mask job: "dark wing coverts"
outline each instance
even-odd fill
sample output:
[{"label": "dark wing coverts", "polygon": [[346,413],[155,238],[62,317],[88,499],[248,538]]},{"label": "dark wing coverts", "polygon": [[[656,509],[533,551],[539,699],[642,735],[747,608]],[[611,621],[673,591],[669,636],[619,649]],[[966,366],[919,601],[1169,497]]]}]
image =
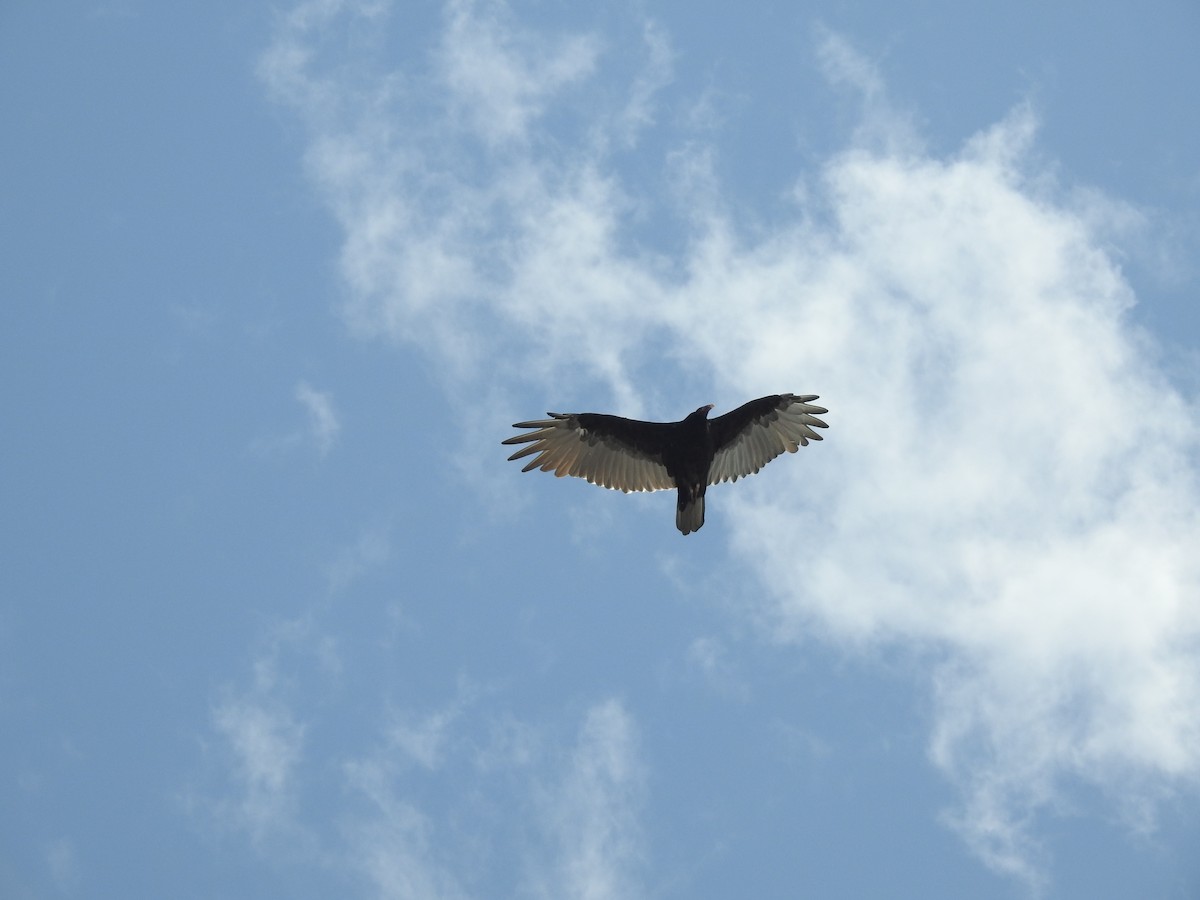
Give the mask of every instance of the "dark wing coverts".
[{"label": "dark wing coverts", "polygon": [[506,439],[503,444],[529,443],[508,458],[514,460],[533,455],[533,459],[524,466],[523,471],[539,468],[543,471],[553,471],[558,478],[567,475],[583,478],[591,483],[625,492],[675,489],[676,485],[663,463],[663,453],[672,433],[668,424],[647,422],[594,413],[549,413],[550,419],[517,423],[514,427],[535,430]]},{"label": "dark wing coverts", "polygon": [[785,452],[793,452],[810,441],[823,439],[812,428],[828,426],[815,415],[826,413],[827,409],[810,404],[818,396],[783,394],[757,399],[710,421],[715,453],[709,472],[708,484],[730,481],[756,473],[770,461]]}]

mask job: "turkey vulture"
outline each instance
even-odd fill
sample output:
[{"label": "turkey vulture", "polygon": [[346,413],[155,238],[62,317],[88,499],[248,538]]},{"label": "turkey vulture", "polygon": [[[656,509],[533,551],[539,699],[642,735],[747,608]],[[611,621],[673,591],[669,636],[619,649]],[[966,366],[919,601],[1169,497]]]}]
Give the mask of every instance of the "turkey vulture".
[{"label": "turkey vulture", "polygon": [[708,420],[713,404],[703,406],[679,422],[663,423],[643,421],[596,413],[548,413],[550,419],[515,423],[513,427],[533,430],[505,439],[502,444],[529,444],[508,457],[511,461],[534,455],[521,471],[535,469],[584,478],[589,482],[625,492],[678,489],[676,526],[684,536],[701,528],[704,522],[704,497],[707,485],[751,475],[785,451],[793,452],[810,440],[822,440],[812,427],[828,427],[817,415],[828,411],[810,403],[819,396],[783,394],[758,398],[722,416]]}]

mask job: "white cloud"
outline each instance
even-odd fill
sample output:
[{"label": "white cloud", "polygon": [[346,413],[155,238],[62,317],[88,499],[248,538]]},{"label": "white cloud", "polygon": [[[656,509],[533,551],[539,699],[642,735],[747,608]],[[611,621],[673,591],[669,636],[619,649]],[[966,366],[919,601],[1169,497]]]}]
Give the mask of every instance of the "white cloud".
[{"label": "white cloud", "polygon": [[[457,779],[462,771],[446,750],[453,742],[452,730],[474,689],[460,681],[457,697],[445,708],[422,716],[390,711],[380,715],[385,721],[378,746],[363,753],[307,751],[310,743],[320,746],[329,740],[330,729],[343,729],[346,721],[333,715],[328,703],[311,703],[305,722],[297,719],[295,693],[329,690],[324,662],[330,634],[314,627],[315,614],[277,626],[270,642],[254,663],[251,683],[242,690],[231,689],[213,711],[211,724],[230,763],[216,798],[189,797],[190,805],[210,810],[221,828],[246,833],[255,849],[266,857],[309,868],[315,877],[332,876],[339,885],[349,876],[368,886],[372,895],[391,900],[447,900],[468,896],[459,881],[475,873],[469,850],[443,809],[425,812],[418,797],[440,778]],[[318,822],[306,817],[305,802],[315,796],[327,798]],[[410,761],[421,767],[415,776]]]},{"label": "white cloud", "polygon": [[617,117],[615,130],[626,148],[635,145],[638,137],[644,130],[654,124],[656,117],[656,96],[672,80],[674,55],[669,39],[661,27],[652,21],[643,22],[642,35],[647,53],[647,62],[631,84],[627,101]]},{"label": "white cloud", "polygon": [[[522,883],[531,891],[553,898],[635,898],[642,842],[637,818],[643,791],[634,720],[618,701],[601,701],[585,711],[580,726],[559,739],[559,729],[523,720],[504,710],[495,692],[459,677],[453,696],[441,707],[416,711],[392,706],[383,696],[365,698],[379,707],[380,722],[371,745],[323,751],[333,728],[341,732],[346,723],[327,703],[313,703],[302,723],[288,700],[299,691],[308,694],[325,679],[307,663],[321,654],[324,635],[306,619],[281,625],[254,664],[252,681],[241,690],[230,689],[213,710],[211,724],[226,764],[216,798],[189,795],[190,807],[208,810],[222,829],[247,835],[256,851],[344,884],[347,876],[366,886],[368,894],[391,900],[424,900],[495,896]],[[319,822],[304,814],[313,797],[323,797]],[[56,856],[64,871],[73,859],[65,843]],[[496,702],[476,703],[483,695]]]},{"label": "white cloud", "polygon": [[46,864],[49,870],[52,882],[60,894],[69,895],[78,892],[81,882],[80,864],[73,840],[64,837],[50,842],[45,846],[44,853]]},{"label": "white cloud", "polygon": [[353,544],[340,550],[326,567],[326,576],[329,589],[332,593],[339,593],[344,591],[355,581],[369,571],[388,561],[391,557],[392,549],[388,533],[384,528],[366,529]]},{"label": "white cloud", "polygon": [[476,691],[464,678],[459,678],[457,697],[447,706],[434,712],[418,715],[402,712],[393,713],[387,732],[389,747],[393,750],[399,750],[407,757],[426,769],[433,770],[439,767],[442,763],[451,728],[461,717],[473,698]]},{"label": "white cloud", "polygon": [[455,111],[462,110],[475,130],[491,145],[526,139],[531,124],[542,114],[549,99],[557,92],[593,72],[598,49],[596,40],[586,35],[545,40],[541,35],[524,32],[513,20],[505,4],[488,0],[451,0],[446,4],[447,25],[438,55],[440,77],[444,80]]},{"label": "white cloud", "polygon": [[[341,263],[352,294],[346,318],[359,332],[419,342],[456,379],[480,369],[501,385],[556,382],[564,398],[601,386],[628,415],[649,403],[645,367],[706,387],[713,381],[731,401],[779,390],[815,391],[831,409],[829,439],[762,477],[712,495],[737,554],[763,574],[773,637],[784,642],[816,635],[863,651],[894,641],[928,648],[935,719],[929,757],[961,789],[962,803],[948,816],[981,858],[999,870],[1037,880],[1037,820],[1074,781],[1097,786],[1143,827],[1163,793],[1195,787],[1200,771],[1200,566],[1200,495],[1196,481],[1197,412],[1158,371],[1154,346],[1129,315],[1135,299],[1110,251],[1110,240],[1133,227],[1126,207],[1060,186],[1035,157],[1036,117],[1023,106],[946,157],[930,156],[887,98],[884,78],[841,39],[827,35],[818,51],[832,80],[857,92],[864,123],[848,147],[806,178],[791,219],[754,232],[732,219],[714,181],[704,178],[707,149],[681,140],[662,163],[704,191],[680,226],[683,250],[673,259],[629,245],[622,235],[640,209],[672,198],[634,198],[617,165],[596,142],[532,139],[559,100],[605,64],[595,42],[523,31],[499,5],[452,4],[441,52],[442,78],[410,79],[401,102],[393,94],[398,75],[380,72],[375,93],[312,63],[305,29],[284,30],[263,69],[276,94],[302,111],[312,131],[311,173],[346,233]],[[433,112],[403,135],[381,123],[416,96]],[[597,123],[618,121],[622,110],[597,108]],[[619,731],[619,709],[596,720]]]},{"label": "white cloud", "polygon": [[[831,164],[826,174],[841,226],[842,245],[823,268],[853,263],[851,284],[818,281],[834,304],[811,323],[825,346],[809,359],[830,406],[838,451],[780,474],[793,487],[768,498],[755,488],[738,496],[736,544],[770,573],[778,633],[783,639],[814,631],[863,646],[898,640],[933,646],[947,660],[932,673],[937,716],[930,757],[963,791],[964,805],[950,817],[981,857],[998,869],[1037,881],[1036,814],[1053,811],[1063,786],[1074,780],[1095,784],[1121,807],[1143,810],[1162,790],[1195,783],[1200,771],[1200,618],[1189,599],[1200,593],[1200,574],[1192,550],[1200,539],[1195,468],[1196,414],[1155,369],[1148,342],[1126,315],[1133,296],[1083,218],[1020,170],[1022,147],[1032,138],[1029,116],[1024,111],[969,143],[957,160],[901,159],[851,151]],[[746,355],[782,380],[789,370],[769,347]]]},{"label": "white cloud", "polygon": [[341,428],[331,394],[315,390],[308,383],[301,381],[296,388],[294,397],[304,407],[308,418],[307,429],[298,429],[285,433],[255,438],[249,447],[253,453],[261,457],[272,457],[308,444],[314,445],[320,457],[325,457],[334,445]]},{"label": "white cloud", "polygon": [[369,814],[356,817],[345,827],[350,863],[374,888],[376,895],[387,900],[448,900],[467,896],[455,875],[442,861],[449,854],[438,850],[434,843],[435,824],[414,804],[404,798],[392,767],[383,759],[367,759],[346,765],[347,784],[370,801],[372,809]]},{"label": "white cloud", "polygon": [[[368,803],[368,811],[344,816],[345,852],[339,854],[385,898],[444,898],[503,894],[505,890],[491,879],[490,858],[518,853],[522,859],[505,858],[502,877],[511,879],[511,864],[523,862],[526,875],[522,891],[550,898],[632,898],[641,894],[635,876],[642,852],[637,815],[643,791],[633,719],[618,701],[606,700],[588,709],[573,747],[560,752],[542,731],[505,714],[494,717],[490,742],[464,753],[474,741],[463,739],[478,723],[467,720],[461,683],[458,697],[444,709],[425,716],[393,715],[381,749],[344,764],[346,786]],[[416,799],[447,784],[453,797],[443,804],[424,806]],[[497,806],[505,811],[498,825],[495,818]]]},{"label": "white cloud", "polygon": [[724,641],[715,637],[701,637],[694,639],[688,649],[687,658],[690,665],[698,669],[713,688],[720,693],[743,701],[749,698],[750,690],[738,674],[736,665],[731,659]]},{"label": "white cloud", "polygon": [[230,773],[232,797],[218,805],[218,814],[227,825],[246,830],[257,844],[294,830],[297,798],[296,773],[303,755],[305,729],[275,695],[273,663],[263,661],[257,666],[255,688],[238,696],[229,696],[215,708],[212,716],[214,729],[224,740],[232,761]]},{"label": "white cloud", "polygon": [[636,875],[645,855],[638,817],[644,790],[634,721],[618,700],[608,700],[589,709],[576,747],[560,783],[547,793],[543,801],[546,831],[556,848],[554,861],[534,876],[532,887],[540,897],[588,900],[631,898],[642,895]]},{"label": "white cloud", "polygon": [[305,382],[301,382],[296,389],[296,398],[305,408],[309,417],[309,432],[321,456],[326,456],[336,440],[341,428],[330,393],[318,391]]},{"label": "white cloud", "polygon": [[873,63],[865,57],[842,36],[825,28],[818,28],[819,38],[816,47],[816,55],[828,83],[844,90],[853,104],[861,107],[862,112],[858,120],[854,141],[858,146],[876,148],[894,155],[917,151],[920,141],[908,117],[898,111],[894,101],[889,95],[885,81]]}]

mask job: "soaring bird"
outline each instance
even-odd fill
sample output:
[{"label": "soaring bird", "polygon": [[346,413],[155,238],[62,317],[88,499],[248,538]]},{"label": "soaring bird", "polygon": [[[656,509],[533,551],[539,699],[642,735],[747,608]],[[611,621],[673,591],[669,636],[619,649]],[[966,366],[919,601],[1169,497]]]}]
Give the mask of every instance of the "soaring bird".
[{"label": "soaring bird", "polygon": [[540,470],[584,478],[590,483],[625,492],[677,489],[676,526],[684,536],[701,528],[704,522],[704,497],[707,486],[757,473],[767,462],[821,437],[813,428],[827,428],[827,424],[815,416],[829,412],[811,403],[818,395],[777,394],[756,399],[712,420],[707,418],[714,405],[704,405],[681,421],[665,423],[643,421],[597,413],[548,413],[549,419],[515,423],[514,428],[532,429],[503,441],[503,445],[528,444],[508,457],[511,461],[533,455],[522,471]]}]

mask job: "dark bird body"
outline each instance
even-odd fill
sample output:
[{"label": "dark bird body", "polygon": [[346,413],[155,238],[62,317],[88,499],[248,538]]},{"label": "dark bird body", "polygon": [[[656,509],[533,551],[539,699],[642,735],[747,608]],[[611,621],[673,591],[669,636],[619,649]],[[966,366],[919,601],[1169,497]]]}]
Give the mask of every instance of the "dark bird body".
[{"label": "dark bird body", "polygon": [[777,456],[822,437],[812,429],[828,426],[815,416],[828,410],[811,404],[818,396],[783,394],[760,398],[709,421],[712,404],[703,406],[679,422],[649,422],[596,413],[548,413],[551,419],[516,423],[513,427],[533,430],[504,440],[503,444],[528,444],[509,457],[510,461],[533,455],[522,471],[535,469],[584,478],[589,482],[625,492],[677,489],[677,528],[685,535],[698,530],[704,524],[704,496],[708,485],[753,474]]}]

